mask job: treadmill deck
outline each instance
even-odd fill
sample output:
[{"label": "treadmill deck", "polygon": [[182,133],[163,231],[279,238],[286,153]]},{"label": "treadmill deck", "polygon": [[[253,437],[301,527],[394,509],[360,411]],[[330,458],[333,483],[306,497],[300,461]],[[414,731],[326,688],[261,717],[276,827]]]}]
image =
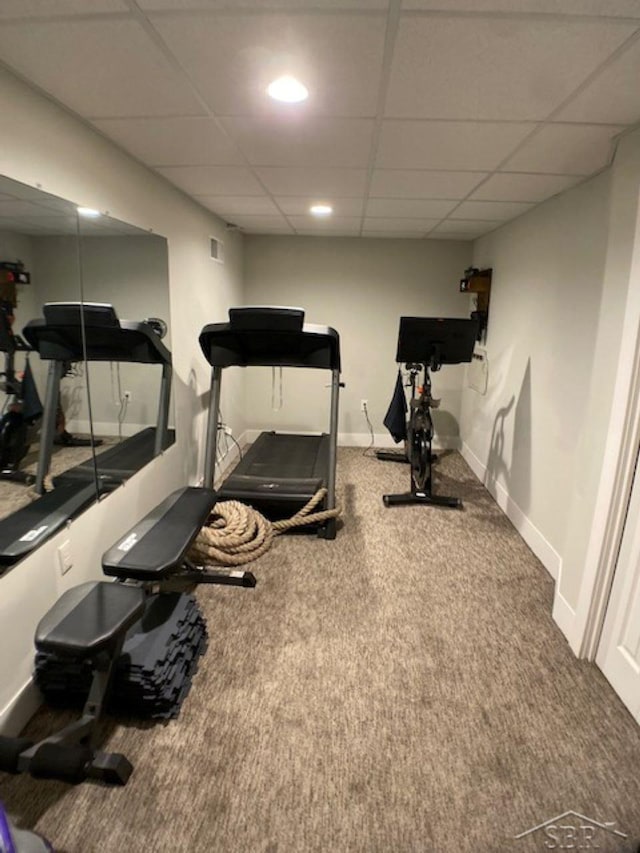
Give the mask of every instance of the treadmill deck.
[{"label": "treadmill deck", "polygon": [[[218,491],[218,500],[236,500],[249,504],[272,521],[287,518],[299,511],[319,489],[326,486],[329,454],[329,435],[303,435],[262,432]],[[317,509],[326,509],[324,501]]]}]

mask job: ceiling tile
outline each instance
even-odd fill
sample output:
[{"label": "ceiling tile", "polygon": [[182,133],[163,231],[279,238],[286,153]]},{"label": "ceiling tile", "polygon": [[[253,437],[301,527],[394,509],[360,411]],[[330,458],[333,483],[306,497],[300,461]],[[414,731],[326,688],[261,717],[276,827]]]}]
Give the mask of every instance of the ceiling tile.
[{"label": "ceiling tile", "polygon": [[376,168],[396,168],[450,170],[470,169],[491,171],[529,134],[535,125],[520,123],[458,122],[385,120],[382,125],[376,161]]},{"label": "ceiling tile", "polygon": [[469,242],[477,238],[476,237],[482,235],[471,236],[445,232],[433,232],[424,238],[430,240],[452,240],[462,242]]},{"label": "ceiling tile", "polygon": [[453,200],[413,199],[391,199],[369,198],[366,210],[366,217],[394,217],[417,218],[441,218],[447,215],[455,206],[457,202]]},{"label": "ceiling tile", "polygon": [[625,128],[621,126],[551,124],[545,126],[502,166],[507,171],[537,171],[547,173],[560,173],[578,175],[587,175],[607,165],[611,156],[614,137]]},{"label": "ceiling tile", "polygon": [[282,196],[307,196],[326,195],[334,198],[345,197],[358,197],[364,194],[366,186],[367,173],[365,169],[347,169],[284,167],[259,167],[255,172],[271,194]]},{"label": "ceiling tile", "polygon": [[538,203],[566,189],[575,184],[581,179],[577,176],[512,173],[495,173],[472,194],[471,199],[476,199],[500,201],[520,201]]},{"label": "ceiling tile", "polygon": [[304,197],[276,197],[275,200],[279,208],[287,215],[305,215],[309,213],[309,209],[313,204],[324,203],[330,204],[333,209],[332,220],[336,217],[349,217],[353,216],[360,217],[362,213],[363,199],[359,198],[334,199],[329,196]]},{"label": "ceiling tile", "polygon": [[526,203],[510,201],[489,201],[469,200],[461,203],[450,216],[451,219],[476,220],[508,220],[520,215],[530,209],[534,205]]},{"label": "ceiling tile", "polygon": [[498,120],[542,120],[555,108],[603,61],[635,30],[634,23],[563,20],[545,20],[466,17],[438,17],[416,18],[411,16],[401,21],[397,40],[385,111],[387,117],[407,117]]},{"label": "ceiling tile", "polygon": [[434,10],[449,11],[526,13],[567,14],[609,16],[640,17],[640,6],[636,0],[403,0],[403,10]]},{"label": "ceiling tile", "polygon": [[637,41],[618,58],[609,65],[553,119],[561,121],[575,121],[599,123],[636,123],[640,118],[640,98],[639,94],[640,68],[640,41]]},{"label": "ceiling tile", "polygon": [[[291,114],[350,116],[374,116],[376,109],[382,64],[386,15],[332,15],[230,14],[214,16],[203,14],[190,16],[152,16],[153,23],[181,65],[186,70],[209,105],[217,115]],[[265,94],[268,84],[284,74],[294,75],[309,88],[309,99],[304,104],[292,105],[277,104]]]},{"label": "ceiling tile", "polygon": [[242,196],[238,197],[199,197],[199,201],[219,215],[226,219],[239,215],[272,216],[279,216],[279,210],[269,197],[264,195],[253,197]]},{"label": "ceiling tile", "polygon": [[97,120],[93,123],[106,135],[147,164],[155,166],[190,165],[234,165],[242,163],[242,157],[224,131],[217,127],[214,119],[196,117],[180,118],[128,119]]},{"label": "ceiling tile", "polygon": [[373,134],[374,121],[362,119],[308,119],[298,116],[295,120],[283,123],[270,118],[249,117],[224,119],[223,122],[251,164],[264,166],[307,166],[360,167],[367,162]]},{"label": "ceiling tile", "polygon": [[505,223],[498,221],[458,220],[447,219],[430,232],[431,236],[451,235],[473,239],[478,236],[496,228]]},{"label": "ceiling tile", "polygon": [[109,18],[97,20],[32,21],[27,24],[0,28],[0,55],[5,63],[72,109],[87,117],[182,115],[195,115],[203,113],[200,105],[187,83],[172,69],[167,60],[135,20],[129,18]]},{"label": "ceiling tile", "polygon": [[316,218],[311,215],[303,216],[294,215],[288,216],[288,220],[295,229],[297,233],[305,233],[312,234],[317,232],[348,235],[355,235],[359,234],[361,222],[361,217],[342,217],[332,216],[325,219]]},{"label": "ceiling tile", "polygon": [[74,14],[85,15],[101,13],[129,11],[126,5],[122,0],[3,0],[0,4],[0,19],[13,18],[28,18],[39,16],[70,15]]},{"label": "ceiling tile", "polygon": [[432,229],[440,220],[440,218],[372,218],[368,217],[364,219],[363,230],[396,233],[403,232],[424,233]]},{"label": "ceiling tile", "polygon": [[160,168],[157,171],[182,190],[195,196],[246,195],[258,195],[263,192],[263,188],[250,169],[243,167],[221,166],[176,166]]},{"label": "ceiling tile", "polygon": [[46,215],[52,215],[55,208],[47,209],[48,205],[44,204],[40,204],[23,199],[16,198],[0,199],[0,216],[23,217],[36,217]]},{"label": "ceiling tile", "polygon": [[232,223],[240,227],[250,233],[293,233],[293,230],[284,217],[279,215],[256,215],[238,214],[233,217]]},{"label": "ceiling tile", "polygon": [[370,192],[370,196],[380,198],[419,198],[460,199],[466,197],[469,193],[488,173],[482,172],[467,172],[415,170],[401,169],[386,169],[373,171]]},{"label": "ceiling tile", "polygon": [[379,231],[367,229],[362,231],[362,237],[369,238],[390,238],[397,239],[412,238],[410,239],[424,238],[426,232],[422,231],[399,231],[383,230]]}]

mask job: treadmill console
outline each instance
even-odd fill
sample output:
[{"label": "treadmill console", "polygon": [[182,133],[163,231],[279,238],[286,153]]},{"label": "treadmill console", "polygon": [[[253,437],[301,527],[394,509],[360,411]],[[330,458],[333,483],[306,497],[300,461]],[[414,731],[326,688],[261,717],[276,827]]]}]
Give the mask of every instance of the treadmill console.
[{"label": "treadmill console", "polygon": [[102,303],[60,302],[56,303],[44,303],[43,312],[46,324],[53,326],[81,326],[81,311],[84,316],[84,325],[101,327],[120,328],[120,323],[114,308],[112,304]]},{"label": "treadmill console", "polygon": [[288,332],[302,332],[305,313],[303,308],[287,307],[249,306],[250,307],[233,308],[229,309],[230,328],[235,331]]}]

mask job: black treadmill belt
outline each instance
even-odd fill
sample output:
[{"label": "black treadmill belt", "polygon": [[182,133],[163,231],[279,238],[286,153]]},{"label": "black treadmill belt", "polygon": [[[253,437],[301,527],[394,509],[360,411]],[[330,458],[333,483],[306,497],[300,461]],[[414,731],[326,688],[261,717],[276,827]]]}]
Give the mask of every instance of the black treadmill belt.
[{"label": "black treadmill belt", "polygon": [[0,521],[0,574],[4,566],[13,564],[31,552],[87,507],[96,501],[95,482],[76,481],[64,484],[10,515]]},{"label": "black treadmill belt", "polygon": [[326,474],[327,446],[327,435],[309,435],[282,434],[271,432],[263,432],[253,444],[236,468],[233,473],[264,478],[287,479],[324,478]]},{"label": "black treadmill belt", "polygon": [[304,506],[320,488],[326,486],[329,454],[329,435],[306,436],[262,432],[237,466],[218,491],[218,500],[236,500],[249,504],[272,520],[288,518]]},{"label": "black treadmill belt", "polygon": [[[116,480],[126,480],[151,461],[154,457],[156,431],[154,427],[148,427],[95,455],[100,477]],[[56,485],[70,481],[94,479],[93,459],[89,459],[81,464],[64,472],[54,480]]]}]

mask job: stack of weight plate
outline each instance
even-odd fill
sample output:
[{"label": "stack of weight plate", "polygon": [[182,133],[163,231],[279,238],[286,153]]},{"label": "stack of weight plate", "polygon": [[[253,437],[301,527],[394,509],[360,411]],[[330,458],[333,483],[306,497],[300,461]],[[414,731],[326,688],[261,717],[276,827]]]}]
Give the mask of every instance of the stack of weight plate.
[{"label": "stack of weight plate", "polygon": [[[177,716],[183,701],[189,691],[198,660],[206,648],[207,635],[205,623],[193,595],[175,593],[149,595],[142,618],[127,633],[122,653],[118,661],[108,707],[112,714],[150,719],[169,719]],[[64,707],[81,706],[86,699],[92,677],[92,670],[88,663],[38,651],[36,658],[36,682],[49,703]]]}]

